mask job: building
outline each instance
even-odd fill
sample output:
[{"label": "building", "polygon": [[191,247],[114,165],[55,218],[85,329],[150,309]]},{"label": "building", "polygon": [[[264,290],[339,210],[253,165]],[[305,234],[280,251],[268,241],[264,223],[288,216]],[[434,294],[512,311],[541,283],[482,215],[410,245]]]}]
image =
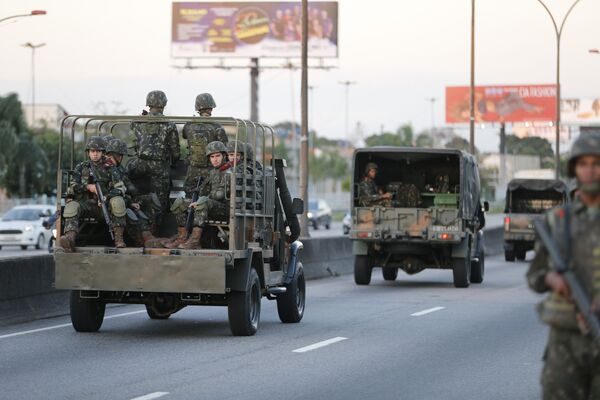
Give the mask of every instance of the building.
[{"label": "building", "polygon": [[32,104],[23,104],[22,109],[27,125],[31,128],[40,128],[47,127],[53,129],[59,130],[62,119],[69,114],[60,104],[47,103],[35,104],[35,105],[35,122],[34,119],[34,110]]}]

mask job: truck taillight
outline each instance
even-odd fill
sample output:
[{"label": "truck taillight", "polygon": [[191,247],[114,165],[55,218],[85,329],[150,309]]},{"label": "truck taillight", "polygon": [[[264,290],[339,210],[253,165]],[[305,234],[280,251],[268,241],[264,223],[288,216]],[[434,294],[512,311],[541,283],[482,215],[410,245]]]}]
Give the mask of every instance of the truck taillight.
[{"label": "truck taillight", "polygon": [[372,233],[370,232],[358,232],[357,235],[358,238],[368,238],[372,237]]},{"label": "truck taillight", "polygon": [[508,231],[510,226],[510,217],[508,216],[507,215],[504,219],[504,227],[506,231]]}]

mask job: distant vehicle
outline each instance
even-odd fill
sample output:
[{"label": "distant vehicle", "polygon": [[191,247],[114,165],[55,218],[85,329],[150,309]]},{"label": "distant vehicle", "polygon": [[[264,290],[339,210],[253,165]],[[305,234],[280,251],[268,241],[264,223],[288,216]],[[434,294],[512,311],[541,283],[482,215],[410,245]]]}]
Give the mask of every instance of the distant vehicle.
[{"label": "distant vehicle", "polygon": [[0,222],[0,249],[4,246],[14,246],[19,245],[22,250],[26,250],[29,246],[34,246],[37,250],[45,247],[49,237],[42,224],[44,219],[48,217],[52,214],[52,206],[44,205],[28,205],[14,207],[5,214]]},{"label": "distant vehicle", "polygon": [[48,241],[48,252],[52,254],[54,250],[54,245],[56,241],[56,235],[57,233],[56,224],[55,224],[58,217],[58,213],[54,213],[53,215],[48,218],[49,219],[44,220],[42,224],[45,229],[50,231],[51,232],[50,237]]},{"label": "distant vehicle", "polygon": [[324,226],[326,229],[330,229],[332,218],[332,213],[331,209],[327,203],[321,199],[316,200],[309,200],[308,212],[307,215],[310,223],[315,230],[319,229],[320,226]]},{"label": "distant vehicle", "polygon": [[344,217],[342,222],[343,226],[343,232],[345,235],[350,233],[351,225],[352,221],[350,212],[347,212]]},{"label": "distant vehicle", "polygon": [[569,197],[569,190],[566,184],[559,180],[549,179],[514,179],[509,182],[507,189],[504,225],[504,248],[506,261],[525,260],[527,251],[532,250],[534,246],[535,236],[535,231],[533,227],[533,220],[541,217],[547,211],[568,201]]}]

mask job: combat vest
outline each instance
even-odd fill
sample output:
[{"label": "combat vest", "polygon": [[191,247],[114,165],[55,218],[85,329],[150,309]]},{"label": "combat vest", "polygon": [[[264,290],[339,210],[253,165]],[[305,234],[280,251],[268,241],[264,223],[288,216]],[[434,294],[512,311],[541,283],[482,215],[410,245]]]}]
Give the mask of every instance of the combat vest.
[{"label": "combat vest", "polygon": [[[554,240],[558,243],[560,252],[563,258],[568,260],[568,267],[573,270],[589,296],[590,300],[594,297],[600,295],[600,211],[591,211],[579,202],[571,205],[558,208],[548,213],[548,223],[551,229]],[[543,302],[538,305],[538,312],[542,321],[552,326],[564,329],[577,329],[576,308],[571,301],[555,293],[551,293]],[[550,266],[554,269],[551,259],[549,259]]]},{"label": "combat vest", "polygon": [[[170,153],[168,146],[168,139],[169,131],[174,128],[168,123],[145,122],[143,123],[133,123],[133,128],[137,141],[137,154],[140,159],[161,161],[165,161],[169,159]],[[162,116],[162,114],[155,113],[157,114],[149,114],[155,116]]]}]

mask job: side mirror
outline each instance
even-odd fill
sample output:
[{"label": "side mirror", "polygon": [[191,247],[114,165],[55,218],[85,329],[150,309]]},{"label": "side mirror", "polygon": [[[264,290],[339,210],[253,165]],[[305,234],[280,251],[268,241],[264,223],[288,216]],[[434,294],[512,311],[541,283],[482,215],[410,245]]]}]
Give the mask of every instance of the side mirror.
[{"label": "side mirror", "polygon": [[300,215],[303,214],[304,210],[304,202],[302,199],[298,198],[294,198],[292,202],[292,213],[296,215]]},{"label": "side mirror", "polygon": [[484,210],[485,212],[489,212],[490,206],[489,207],[489,203],[488,201],[484,201]]}]

